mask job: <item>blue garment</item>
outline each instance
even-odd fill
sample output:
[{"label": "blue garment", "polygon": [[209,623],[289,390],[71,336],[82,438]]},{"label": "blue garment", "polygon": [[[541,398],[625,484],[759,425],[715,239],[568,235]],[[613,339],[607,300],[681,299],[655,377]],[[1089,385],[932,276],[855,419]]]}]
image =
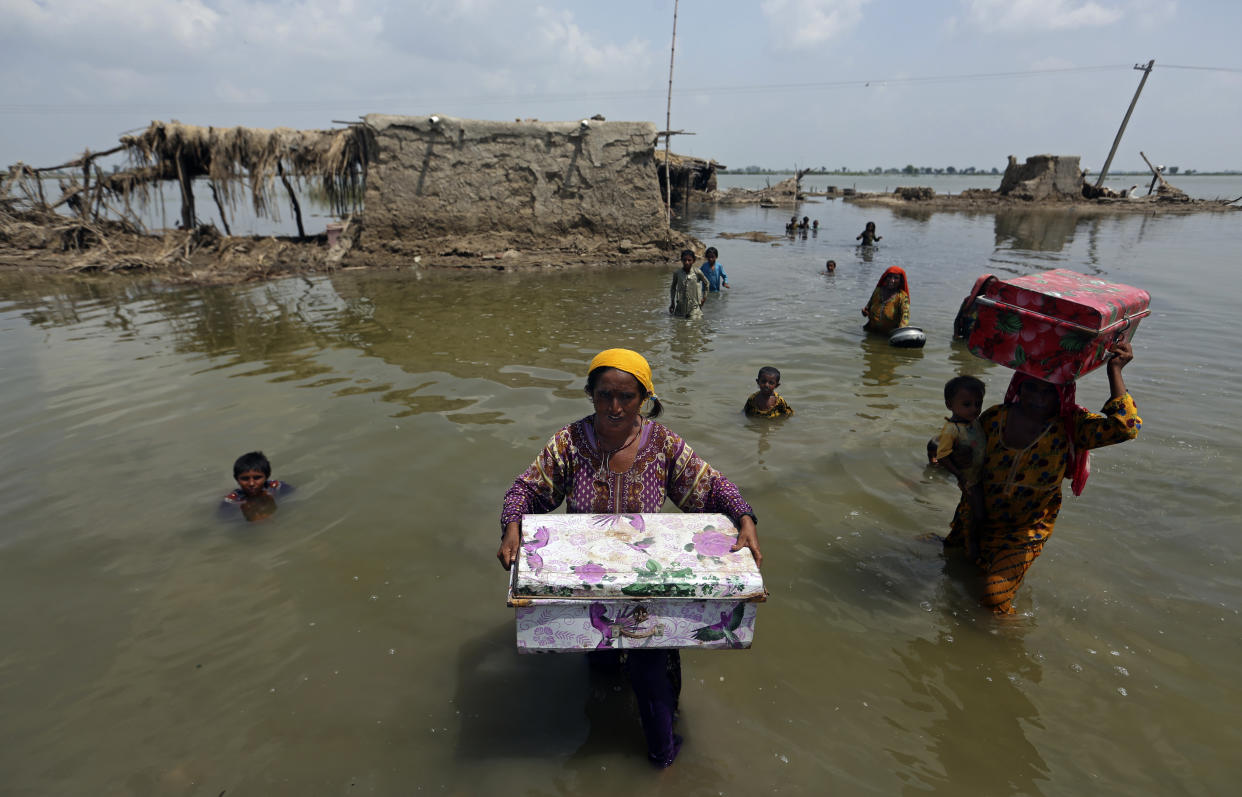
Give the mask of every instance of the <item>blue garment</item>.
[{"label": "blue garment", "polygon": [[727,283],[727,275],[724,271],[722,265],[717,261],[714,269],[709,269],[709,265],[705,262],[699,269],[708,280],[710,292],[720,292],[722,281]]}]

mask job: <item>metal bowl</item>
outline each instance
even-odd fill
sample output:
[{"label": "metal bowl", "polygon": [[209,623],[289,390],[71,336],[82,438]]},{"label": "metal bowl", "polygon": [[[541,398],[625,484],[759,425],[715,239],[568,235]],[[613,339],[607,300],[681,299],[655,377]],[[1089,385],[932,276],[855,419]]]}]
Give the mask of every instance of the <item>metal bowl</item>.
[{"label": "metal bowl", "polygon": [[889,341],[890,345],[901,348],[922,348],[925,344],[926,340],[926,336],[921,328],[912,327],[902,327],[895,330],[890,334]]}]

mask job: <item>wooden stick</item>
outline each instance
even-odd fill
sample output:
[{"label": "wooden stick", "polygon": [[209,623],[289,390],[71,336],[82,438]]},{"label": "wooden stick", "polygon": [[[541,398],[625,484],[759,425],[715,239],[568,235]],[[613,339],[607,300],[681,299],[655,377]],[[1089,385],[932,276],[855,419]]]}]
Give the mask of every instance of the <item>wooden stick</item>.
[{"label": "wooden stick", "polygon": [[33,169],[34,172],[40,172],[55,171],[75,167],[82,166],[84,160],[88,160],[109,155],[125,149],[125,145],[121,145],[108,150],[91,154],[88,149],[82,157],[66,163],[55,166],[38,168]]},{"label": "wooden stick", "polygon": [[211,189],[212,195],[221,217],[221,221],[224,227],[226,235],[231,236],[231,232],[225,211],[218,195],[217,189],[214,180],[210,180],[209,185]]},{"label": "wooden stick", "polygon": [[1150,161],[1144,153],[1140,151],[1141,156],[1152,172],[1159,180],[1162,185],[1167,187],[1171,187],[1164,178],[1160,171],[1153,166]]},{"label": "wooden stick", "polygon": [[182,160],[181,151],[179,147],[176,156],[177,170],[182,202],[181,210],[182,228],[186,230],[192,229],[196,223],[196,216],[194,208],[194,199],[191,186],[186,176]]},{"label": "wooden stick", "polygon": [[298,230],[298,234],[300,238],[305,238],[305,234],[303,224],[300,206],[292,187],[284,171],[282,162],[277,160],[277,171],[288,193],[294,214]]}]

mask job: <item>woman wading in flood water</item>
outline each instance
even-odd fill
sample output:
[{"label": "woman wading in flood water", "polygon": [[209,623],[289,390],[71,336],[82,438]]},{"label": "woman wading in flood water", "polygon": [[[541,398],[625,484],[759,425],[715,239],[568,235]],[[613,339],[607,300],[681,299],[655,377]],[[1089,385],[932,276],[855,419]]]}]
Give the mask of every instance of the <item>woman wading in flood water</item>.
[{"label": "woman wading in flood water", "polygon": [[[659,513],[667,496],[684,512],[722,513],[730,518],[741,532],[732,550],[749,547],[757,564],[762,564],[753,511],[733,484],[694,452],[677,434],[651,419],[660,415],[662,407],[654,391],[650,367],[641,354],[625,349],[609,349],[596,356],[589,365],[585,391],[594,405],[594,413],[559,430],[506,493],[501,514],[502,538],[497,556],[503,568],[509,569],[517,558],[521,544],[520,520],[524,514],[551,512],[565,502],[570,513]],[[682,741],[672,730],[681,684],[680,658],[677,649],[628,649],[625,669],[636,695],[650,761],[663,768],[673,763]],[[646,418],[640,410],[650,400],[652,408]]]}]

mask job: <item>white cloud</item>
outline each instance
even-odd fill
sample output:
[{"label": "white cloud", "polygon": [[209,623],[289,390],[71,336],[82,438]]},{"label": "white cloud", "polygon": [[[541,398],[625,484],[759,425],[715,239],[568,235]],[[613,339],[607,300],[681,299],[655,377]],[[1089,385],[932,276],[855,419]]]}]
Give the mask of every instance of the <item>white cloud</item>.
[{"label": "white cloud", "polygon": [[171,40],[181,47],[198,50],[211,38],[220,23],[221,15],[198,0],[42,0],[0,0],[0,18],[5,19],[11,35],[17,34],[48,41],[70,41],[79,36],[116,37],[119,44],[131,39],[154,41]]},{"label": "white cloud", "polygon": [[1108,26],[1123,18],[1122,9],[1115,5],[1104,5],[1093,0],[979,0],[966,0],[966,14],[971,21],[983,30],[991,32],[1018,32]]},{"label": "white cloud", "polygon": [[1141,27],[1149,30],[1158,29],[1171,23],[1177,15],[1178,5],[1174,0],[1132,0],[1134,6],[1133,13]]},{"label": "white cloud", "polygon": [[540,6],[536,11],[539,35],[545,44],[554,51],[559,51],[562,60],[597,71],[606,69],[624,73],[637,66],[645,66],[650,60],[650,55],[644,42],[633,40],[622,45],[610,43],[599,44],[576,24],[571,11],[552,11]]},{"label": "white cloud", "polygon": [[862,6],[871,0],[764,0],[761,7],[771,29],[784,41],[795,48],[808,47],[824,43],[855,28],[862,19]]}]

